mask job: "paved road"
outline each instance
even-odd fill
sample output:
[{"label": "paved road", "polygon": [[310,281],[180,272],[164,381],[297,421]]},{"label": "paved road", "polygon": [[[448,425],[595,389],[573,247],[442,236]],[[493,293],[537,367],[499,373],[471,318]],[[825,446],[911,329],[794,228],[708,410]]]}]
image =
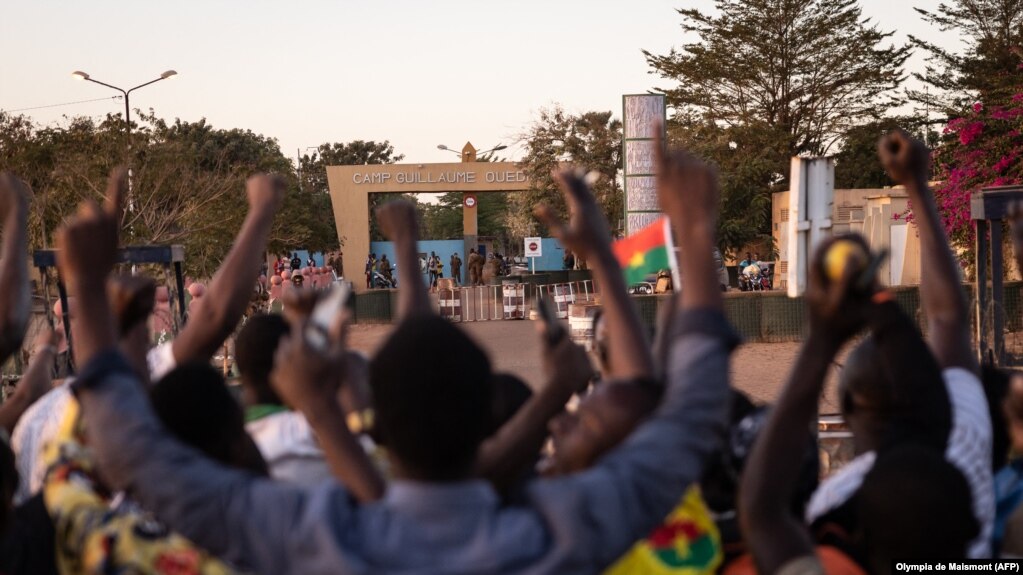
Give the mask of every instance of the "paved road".
[{"label": "paved road", "polygon": [[[501,321],[466,323],[458,324],[464,329],[483,347],[487,350],[496,369],[513,373],[522,378],[535,389],[543,383],[540,354],[540,343],[533,321]],[[771,402],[776,398],[786,378],[799,347],[797,342],[785,343],[757,343],[742,345],[733,357],[732,370],[733,385],[747,393],[757,402]],[[378,348],[393,328],[389,325],[375,325],[360,324],[353,326],[350,341],[352,347],[371,354]],[[819,406],[822,414],[837,413],[838,409],[833,376]]]}]

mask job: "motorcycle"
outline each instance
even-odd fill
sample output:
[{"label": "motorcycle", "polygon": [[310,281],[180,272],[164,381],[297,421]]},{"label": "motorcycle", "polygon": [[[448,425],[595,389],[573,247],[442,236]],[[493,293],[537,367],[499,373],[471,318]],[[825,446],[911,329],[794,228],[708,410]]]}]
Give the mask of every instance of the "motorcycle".
[{"label": "motorcycle", "polygon": [[739,286],[741,291],[761,291],[764,289],[763,284],[763,276],[762,271],[759,265],[750,265],[741,271],[739,279]]},{"label": "motorcycle", "polygon": [[390,280],[378,271],[373,271],[373,279],[375,287],[381,289],[393,289],[397,288],[397,273],[395,269],[391,275]]},{"label": "motorcycle", "polygon": [[766,263],[761,263],[759,266],[761,271],[760,278],[761,289],[765,291],[769,291],[773,289],[773,273],[770,265]]}]

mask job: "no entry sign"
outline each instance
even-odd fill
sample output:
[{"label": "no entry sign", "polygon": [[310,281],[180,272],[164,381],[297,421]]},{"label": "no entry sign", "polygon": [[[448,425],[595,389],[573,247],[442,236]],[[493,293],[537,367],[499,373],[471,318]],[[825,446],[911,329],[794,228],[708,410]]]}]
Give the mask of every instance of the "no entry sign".
[{"label": "no entry sign", "polygon": [[526,237],[524,240],[524,257],[542,257],[542,243],[540,237]]}]

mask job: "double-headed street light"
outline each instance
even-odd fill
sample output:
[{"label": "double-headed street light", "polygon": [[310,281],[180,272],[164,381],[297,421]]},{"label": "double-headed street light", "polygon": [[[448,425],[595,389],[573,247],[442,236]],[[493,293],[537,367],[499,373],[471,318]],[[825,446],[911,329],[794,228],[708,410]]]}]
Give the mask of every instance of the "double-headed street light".
[{"label": "double-headed street light", "polygon": [[[125,108],[126,138],[129,153],[131,149],[130,95],[133,91],[177,75],[176,70],[167,70],[157,78],[134,87],[127,90],[93,79],[88,73],[81,71],[75,71],[71,74],[75,79],[89,81],[121,92],[124,98]],[[132,196],[132,172],[129,163],[128,178],[128,191],[127,206],[129,214],[134,212],[134,204]]]},{"label": "double-headed street light", "polygon": [[176,76],[177,72],[173,70],[167,70],[161,74],[158,78],[126,90],[94,79],[88,74],[82,71],[75,71],[71,74],[74,78],[91,82],[119,91],[123,94],[125,105],[125,116],[127,135],[129,139],[129,148],[130,146],[130,135],[131,131],[130,114],[130,94],[134,91],[157,82]]},{"label": "double-headed street light", "polygon": [[[461,157],[463,162],[474,161],[469,158],[470,153],[465,149],[460,152],[448,147],[441,143],[437,148],[444,151],[448,151],[456,154]],[[480,152],[473,150],[473,156],[477,156],[501,150],[508,149],[506,145],[499,144],[492,149]],[[467,146],[471,146],[468,143]]]}]

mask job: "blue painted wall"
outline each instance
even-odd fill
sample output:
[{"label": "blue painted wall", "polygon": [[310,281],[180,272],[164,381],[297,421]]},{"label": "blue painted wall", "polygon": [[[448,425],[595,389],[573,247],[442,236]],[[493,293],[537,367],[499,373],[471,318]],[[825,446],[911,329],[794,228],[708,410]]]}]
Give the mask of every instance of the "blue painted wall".
[{"label": "blue painted wall", "polygon": [[[426,240],[418,242],[418,252],[428,258],[431,251],[437,253],[444,265],[444,277],[451,277],[450,258],[453,253],[458,253],[463,262],[459,281],[463,286],[467,281],[468,276],[466,255],[463,251],[465,243],[461,240]],[[550,238],[542,238],[542,249],[543,257],[535,259],[535,268],[537,272],[563,270],[564,249],[557,240]],[[370,251],[376,254],[378,261],[384,253],[395,266],[396,258],[392,242],[384,241],[382,242],[371,242]],[[364,280],[364,268],[365,258],[359,268],[358,279]],[[405,274],[399,269],[397,276],[400,283]],[[429,279],[427,274],[421,274],[423,283],[427,283]],[[352,282],[357,278],[353,274]],[[490,253],[488,245],[486,252]],[[527,258],[527,266],[530,264]],[[302,256],[303,252],[298,253]]]},{"label": "blue painted wall", "polygon": [[[444,277],[451,277],[450,258],[453,253],[458,253],[463,262],[460,281],[464,284],[467,275],[465,254],[463,252],[464,242],[460,240],[426,240],[418,242],[418,253],[425,254],[424,258],[428,258],[431,252],[436,252],[444,265]],[[376,254],[378,261],[384,253],[396,268],[397,260],[392,242],[386,241],[384,242],[371,242],[370,251]],[[363,259],[359,269],[359,277],[364,284],[365,280],[364,269],[365,259]],[[408,275],[404,270],[398,270],[397,274],[399,288],[403,279]],[[420,274],[423,282],[428,283],[429,279],[427,274]],[[418,274],[420,270],[414,270]]]},{"label": "blue painted wall", "polygon": [[[550,238],[542,238],[541,240],[543,257],[535,259],[536,271],[555,271],[563,269],[563,265],[564,249],[556,239]],[[527,266],[530,260],[527,257]]]},{"label": "blue painted wall", "polygon": [[[297,253],[302,262],[302,266],[304,268],[309,257],[310,252],[306,250],[292,250],[288,252],[289,261],[293,254]],[[312,255],[317,267],[321,267],[325,265],[324,253],[316,252]]]}]

